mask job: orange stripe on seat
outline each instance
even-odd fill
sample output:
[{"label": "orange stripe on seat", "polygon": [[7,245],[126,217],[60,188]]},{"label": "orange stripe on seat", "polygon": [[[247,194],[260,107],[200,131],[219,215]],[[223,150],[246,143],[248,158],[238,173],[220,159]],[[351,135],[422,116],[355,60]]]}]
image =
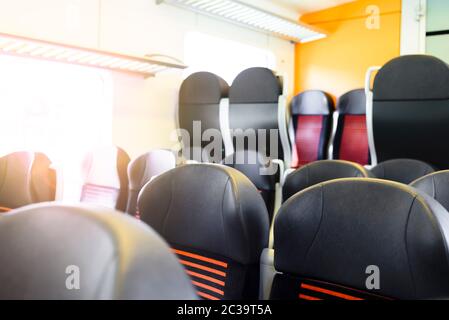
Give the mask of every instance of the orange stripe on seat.
[{"label": "orange stripe on seat", "polygon": [[322,300],[322,299],[310,296],[309,295],[299,294],[299,299],[306,300],[315,301]]},{"label": "orange stripe on seat", "polygon": [[217,260],[194,254],[180,250],[172,249],[173,252],[177,254],[195,259],[213,264],[226,268],[228,267],[228,264],[224,262]]},{"label": "orange stripe on seat", "polygon": [[191,276],[194,277],[206,280],[213,283],[217,284],[224,287],[225,286],[225,282],[205,275],[188,270],[186,270],[186,273]]},{"label": "orange stripe on seat", "polygon": [[209,300],[221,300],[218,298],[213,296],[206,293],[200,292],[202,291],[197,291],[197,294],[202,297]]},{"label": "orange stripe on seat", "polygon": [[213,287],[196,281],[192,281],[192,284],[198,287],[200,287],[216,293],[221,295],[224,296],[224,292],[221,290]]},{"label": "orange stripe on seat", "polygon": [[326,294],[344,299],[349,300],[363,300],[363,299],[349,295],[322,288],[311,285],[306,284],[302,283],[301,286],[301,288],[309,290]]},{"label": "orange stripe on seat", "polygon": [[199,269],[212,273],[219,275],[223,277],[226,277],[226,273],[215,269],[211,268],[198,264],[183,260],[179,260],[181,264]]},{"label": "orange stripe on seat", "polygon": [[0,212],[6,213],[7,212],[11,211],[12,209],[5,207],[0,207]]}]

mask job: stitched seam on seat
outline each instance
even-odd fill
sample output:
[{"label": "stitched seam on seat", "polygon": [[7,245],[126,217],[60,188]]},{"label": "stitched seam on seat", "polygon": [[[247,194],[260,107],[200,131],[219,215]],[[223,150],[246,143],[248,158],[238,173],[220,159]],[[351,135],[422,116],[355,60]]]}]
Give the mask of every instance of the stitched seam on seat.
[{"label": "stitched seam on seat", "polygon": [[409,270],[410,276],[412,280],[412,282],[414,293],[415,298],[416,296],[416,287],[415,280],[413,274],[412,268],[410,263],[408,246],[407,237],[408,228],[411,214],[412,210],[413,207],[417,198],[417,196],[415,195],[412,202],[410,207],[409,210],[406,223],[404,235],[405,245],[406,249],[407,263]]},{"label": "stitched seam on seat", "polygon": [[321,194],[321,204],[322,202],[321,208],[321,212],[320,221],[316,230],[315,234],[311,243],[309,247],[306,252],[305,259],[305,270],[307,270],[308,259],[311,249],[315,243],[316,240],[320,229],[321,229],[322,221],[325,219],[323,218],[324,212],[324,192],[323,188],[324,188],[321,184],[320,188]]},{"label": "stitched seam on seat", "polygon": [[173,201],[173,193],[174,189],[173,187],[176,176],[172,175],[171,174],[170,185],[170,200],[169,205],[167,210],[166,215],[164,219],[162,227],[163,232],[164,236],[166,232],[166,226],[171,210]]},{"label": "stitched seam on seat", "polygon": [[[224,218],[224,201],[226,193],[227,187],[230,181],[230,177],[228,175],[224,188],[224,190],[222,198],[221,212],[222,224],[223,233],[226,249],[226,256],[229,257],[230,249],[229,251],[228,242],[226,236]],[[232,185],[231,187],[231,192],[232,190]]]},{"label": "stitched seam on seat", "polygon": [[307,183],[306,185],[307,187],[310,186],[310,178],[309,176],[310,166],[307,166],[306,171]]},{"label": "stitched seam on seat", "polygon": [[145,158],[144,165],[143,175],[142,173],[140,184],[139,185],[141,189],[146,183],[145,181],[149,178],[147,175],[149,170],[149,166],[147,162],[147,158]]},{"label": "stitched seam on seat", "polygon": [[436,188],[435,179],[433,175],[432,178],[432,182],[433,189],[432,191],[433,197],[435,200],[437,196],[436,192]]},{"label": "stitched seam on seat", "polygon": [[235,186],[235,196],[238,204],[239,212],[238,217],[239,215],[239,220],[240,220],[243,227],[242,230],[244,234],[244,237],[246,240],[247,247],[246,250],[249,257],[251,253],[251,247],[246,224],[245,220],[243,216],[242,204],[240,195],[237,183],[233,183],[233,186]]}]

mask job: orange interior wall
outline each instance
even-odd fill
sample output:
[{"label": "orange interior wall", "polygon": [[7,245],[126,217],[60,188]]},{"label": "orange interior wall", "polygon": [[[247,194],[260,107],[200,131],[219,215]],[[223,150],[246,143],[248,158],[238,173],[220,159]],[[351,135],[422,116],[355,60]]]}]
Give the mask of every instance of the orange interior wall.
[{"label": "orange interior wall", "polygon": [[[369,66],[382,65],[400,54],[401,4],[401,0],[361,0],[302,16],[301,21],[315,26],[328,32],[328,37],[317,41],[296,45],[295,59],[295,94],[305,90],[316,89],[327,91],[335,97],[338,97],[350,90],[363,87],[366,70]],[[369,30],[366,25],[368,15],[365,8],[370,5],[377,5],[380,10],[380,29]]]}]

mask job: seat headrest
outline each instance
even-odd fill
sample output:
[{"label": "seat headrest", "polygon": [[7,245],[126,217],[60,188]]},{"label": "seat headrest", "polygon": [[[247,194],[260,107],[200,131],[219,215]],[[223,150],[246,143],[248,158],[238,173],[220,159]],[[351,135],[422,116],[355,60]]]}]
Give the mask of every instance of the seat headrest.
[{"label": "seat headrest", "polygon": [[56,173],[51,167],[51,160],[45,155],[38,152],[16,152],[0,158],[0,207],[12,208],[12,209],[38,202],[51,201],[55,200],[56,184]]},{"label": "seat headrest", "polygon": [[436,57],[425,55],[409,55],[396,58],[390,61],[380,69],[375,78],[373,88],[374,100],[380,101],[415,100],[426,100],[449,99],[449,66],[444,62]]},{"label": "seat headrest", "polygon": [[337,109],[339,114],[346,115],[366,115],[366,95],[364,89],[356,89],[346,93],[340,97],[337,103]]},{"label": "seat headrest", "polygon": [[445,170],[426,175],[412,182],[410,185],[420,191],[424,192],[436,200],[448,210],[449,210],[449,170]]},{"label": "seat headrest", "polygon": [[390,180],[403,183],[408,184],[415,180],[419,178],[435,171],[433,167],[425,162],[417,160],[411,159],[393,159],[381,163],[371,169],[372,174],[377,178],[381,179]]},{"label": "seat headrest", "polygon": [[191,75],[184,80],[181,86],[179,96],[179,102],[182,104],[218,104],[222,98],[228,97],[229,87],[225,80],[214,74],[209,72],[199,72]]},{"label": "seat headrest", "polygon": [[245,70],[236,77],[230,89],[229,96],[230,103],[236,104],[253,103],[278,103],[278,102],[283,90],[280,78],[276,76],[272,70],[265,68],[258,67]]},{"label": "seat headrest", "polygon": [[172,246],[179,246],[204,251],[234,260],[235,262],[247,265],[258,262],[262,250],[268,245],[268,214],[263,199],[249,179],[241,173],[234,169],[220,165],[196,164],[182,166],[161,175],[143,188],[139,196],[138,203],[142,221],[146,222],[162,235]]},{"label": "seat headrest", "polygon": [[130,159],[129,155],[122,149],[114,146],[98,148],[88,153],[85,158],[83,163],[84,183],[87,184],[92,184],[100,186],[106,186],[116,188],[120,188],[121,186],[120,174],[125,170],[125,179],[126,177],[126,172]]},{"label": "seat headrest", "polygon": [[317,185],[293,196],[282,207],[275,222],[275,266],[277,271],[306,278],[319,280],[347,287],[366,291],[367,271],[368,266],[377,266],[380,271],[380,290],[376,290],[377,294],[387,297],[402,299],[426,299],[447,297],[449,293],[449,261],[447,246],[449,238],[449,213],[437,202],[426,195],[421,195],[412,188],[398,183],[373,179],[350,178],[331,181]]},{"label": "seat headrest", "polygon": [[305,91],[294,97],[291,102],[291,113],[294,115],[328,115],[332,113],[334,109],[334,103],[330,95],[325,92],[317,90],[308,90],[310,91]]},{"label": "seat headrest", "polygon": [[154,150],[150,152],[144,154],[135,159],[129,164],[128,168],[129,186],[130,190],[139,190],[152,178],[176,167],[176,157],[174,153],[169,150]]},{"label": "seat headrest", "polygon": [[262,190],[274,190],[280,173],[278,164],[272,162],[271,159],[265,157],[259,152],[252,150],[245,150],[243,151],[238,151],[223,160],[223,164],[233,168],[241,172],[250,179],[257,189]]},{"label": "seat headrest", "polygon": [[287,176],[283,189],[283,199],[285,201],[295,194],[309,187],[319,183],[331,180],[343,178],[364,177],[370,177],[371,173],[359,164],[347,161],[337,160],[323,160],[310,163],[296,170]]},{"label": "seat headrest", "polygon": [[0,299],[166,299],[195,299],[195,293],[181,266],[164,241],[150,228],[138,220],[112,210],[90,206],[68,206],[57,204],[42,204],[19,209],[1,217],[0,222],[0,258],[2,265],[0,272]]}]

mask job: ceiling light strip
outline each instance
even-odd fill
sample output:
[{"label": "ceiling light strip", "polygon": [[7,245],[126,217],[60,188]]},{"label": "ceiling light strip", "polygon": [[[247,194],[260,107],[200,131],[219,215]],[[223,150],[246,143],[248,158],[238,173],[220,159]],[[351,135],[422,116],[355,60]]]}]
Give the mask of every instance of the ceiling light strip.
[{"label": "ceiling light strip", "polygon": [[185,65],[181,63],[174,63],[156,60],[144,57],[139,57],[86,48],[40,40],[10,34],[0,33],[0,55],[4,54],[48,60],[92,67],[97,67],[122,72],[130,73],[147,77],[153,76],[157,73],[169,69],[186,69]]},{"label": "ceiling light strip", "polygon": [[169,4],[198,13],[213,17],[249,28],[295,42],[308,42],[326,37],[326,33],[312,26],[290,20],[241,2],[237,0],[157,0],[158,4],[164,3]]}]

